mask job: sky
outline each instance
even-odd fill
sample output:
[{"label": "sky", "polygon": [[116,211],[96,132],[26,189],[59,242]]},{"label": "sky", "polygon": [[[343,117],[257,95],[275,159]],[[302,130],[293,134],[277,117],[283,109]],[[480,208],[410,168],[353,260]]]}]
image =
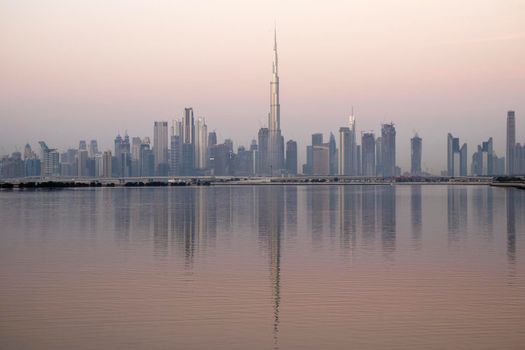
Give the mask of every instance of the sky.
[{"label": "sky", "polygon": [[101,150],[111,149],[116,133],[153,137],[153,121],[181,118],[185,107],[193,107],[196,117],[205,116],[210,131],[217,130],[219,141],[231,137],[237,145],[248,145],[267,120],[272,63],[273,31],[277,25],[281,104],[281,128],[285,138],[298,140],[301,163],[312,132],[335,133],[346,125],[350,111],[354,107],[358,131],[380,131],[381,123],[394,122],[397,130],[397,160],[403,170],[408,170],[410,162],[410,139],[416,131],[423,139],[423,169],[437,174],[445,168],[447,132],[468,143],[469,157],[477,145],[493,136],[497,155],[504,156],[506,110],[516,110],[517,142],[525,142],[525,1],[446,0],[266,1],[120,1],[116,0],[60,1],[0,0],[0,155],[22,149],[27,141],[36,149],[40,140],[45,140],[50,147],[65,149],[78,146],[79,139],[97,139]]}]

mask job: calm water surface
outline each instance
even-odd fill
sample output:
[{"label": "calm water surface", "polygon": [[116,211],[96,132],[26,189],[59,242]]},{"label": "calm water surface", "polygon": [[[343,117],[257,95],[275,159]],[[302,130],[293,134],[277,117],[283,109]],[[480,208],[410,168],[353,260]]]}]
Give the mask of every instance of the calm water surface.
[{"label": "calm water surface", "polygon": [[189,188],[107,188],[0,192],[0,349],[421,349],[525,349],[525,191],[472,186],[319,186],[256,186]]}]

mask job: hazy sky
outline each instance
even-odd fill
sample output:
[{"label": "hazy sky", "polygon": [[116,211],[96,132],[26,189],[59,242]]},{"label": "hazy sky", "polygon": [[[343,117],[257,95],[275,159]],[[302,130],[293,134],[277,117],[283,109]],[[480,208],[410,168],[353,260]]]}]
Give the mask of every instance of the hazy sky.
[{"label": "hazy sky", "polygon": [[0,0],[0,154],[11,152],[29,142],[36,148],[38,140],[46,140],[50,147],[77,147],[79,139],[98,139],[101,150],[111,148],[115,135],[126,130],[132,136],[153,136],[153,120],[170,120],[181,117],[184,107],[192,106],[197,116],[205,116],[210,130],[216,129],[220,139],[233,138],[237,144],[247,145],[267,119],[273,41],[273,25],[277,22],[281,86],[281,126],[286,139],[293,138],[299,142],[300,160],[304,159],[304,149],[313,132],[335,133],[346,124],[351,105],[355,107],[358,130],[380,131],[380,123],[393,121],[397,127],[398,162],[405,171],[409,166],[409,139],[416,130],[424,141],[424,167],[437,173],[445,167],[446,135],[449,131],[468,143],[469,157],[477,144],[493,135],[497,154],[504,155],[506,110],[516,109],[518,142],[525,142],[525,0],[381,1],[196,1],[48,1]]}]

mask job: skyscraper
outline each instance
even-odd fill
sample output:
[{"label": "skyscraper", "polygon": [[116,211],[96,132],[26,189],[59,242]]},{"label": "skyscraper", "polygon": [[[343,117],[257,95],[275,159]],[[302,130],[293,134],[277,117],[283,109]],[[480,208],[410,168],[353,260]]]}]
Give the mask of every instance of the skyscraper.
[{"label": "skyscraper", "polygon": [[297,142],[292,140],[289,140],[286,144],[286,169],[288,174],[291,175],[296,175],[297,173]]},{"label": "skyscraper", "polygon": [[268,174],[269,172],[268,154],[269,132],[269,128],[260,128],[258,135],[258,167],[257,174]]},{"label": "skyscraper", "polygon": [[208,149],[207,143],[208,139],[207,126],[204,118],[200,117],[197,121],[196,127],[195,138],[195,168],[199,170],[203,170],[207,168],[208,156],[207,157]]},{"label": "skyscraper", "polygon": [[59,152],[55,149],[50,149],[44,141],[40,141],[39,143],[41,147],[42,154],[41,159],[41,176],[60,176]]},{"label": "skyscraper", "polygon": [[330,132],[329,144],[328,142],[329,154],[329,175],[336,175],[338,171],[338,158],[337,153],[338,155],[335,137],[332,132],[331,134]]},{"label": "skyscraper", "polygon": [[447,137],[447,172],[448,176],[467,176],[467,147],[466,143],[461,146],[461,149],[459,145],[460,143],[459,138],[455,138],[449,133]]},{"label": "skyscraper", "polygon": [[154,146],[153,148],[155,160],[155,169],[156,175],[161,176],[168,176],[168,125],[167,121],[154,121]]},{"label": "skyscraper", "polygon": [[169,154],[170,162],[170,175],[174,176],[181,175],[182,171],[182,123],[178,120],[173,120],[172,124],[170,140],[170,150]]},{"label": "skyscraper", "polygon": [[98,149],[98,145],[97,140],[91,140],[89,146],[89,157],[94,159],[95,155],[99,153]]},{"label": "skyscraper", "polygon": [[506,135],[507,139],[506,146],[506,175],[514,175],[515,173],[514,169],[515,165],[515,152],[516,138],[515,115],[515,111],[507,111],[507,126]]},{"label": "skyscraper", "polygon": [[183,175],[193,175],[195,162],[194,159],[195,126],[194,121],[194,114],[192,108],[185,108],[184,117],[182,123],[182,171]]},{"label": "skyscraper", "polygon": [[350,157],[351,151],[350,128],[346,127],[341,127],[339,130],[339,151],[338,174],[341,175],[351,175],[351,162]]},{"label": "skyscraper", "polygon": [[352,112],[349,118],[349,129],[350,133],[349,138],[349,151],[348,155],[349,167],[349,175],[353,176],[358,175],[359,164],[357,161],[356,128],[356,119],[354,113],[353,106],[352,108]]},{"label": "skyscraper", "polygon": [[414,175],[420,175],[422,171],[421,169],[422,155],[422,139],[418,136],[417,132],[416,134],[411,140],[411,174]]},{"label": "skyscraper", "polygon": [[493,141],[492,137],[480,145],[478,145],[477,150],[472,157],[471,174],[479,176],[490,176],[494,175],[494,160]]},{"label": "skyscraper", "polygon": [[362,176],[376,176],[376,142],[374,133],[370,132],[366,133],[366,132],[362,134],[361,142],[362,150]]},{"label": "skyscraper", "polygon": [[268,155],[267,153],[268,160],[269,174],[272,175],[276,174],[277,175],[282,171],[284,163],[284,151],[283,138],[281,134],[280,123],[280,113],[279,90],[278,60],[276,34],[276,30],[274,33],[274,53],[272,78],[270,84],[270,112],[268,118]]},{"label": "skyscraper", "polygon": [[382,154],[383,177],[391,177],[396,176],[396,131],[393,123],[388,124],[382,124],[382,146],[381,148]]},{"label": "skyscraper", "polygon": [[112,156],[111,151],[108,150],[103,153],[103,177],[111,177],[112,175]]}]

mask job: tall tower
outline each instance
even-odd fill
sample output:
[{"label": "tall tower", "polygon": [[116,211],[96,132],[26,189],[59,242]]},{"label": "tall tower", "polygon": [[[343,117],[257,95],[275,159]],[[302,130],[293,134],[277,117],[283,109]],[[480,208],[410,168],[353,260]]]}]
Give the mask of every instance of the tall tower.
[{"label": "tall tower", "polygon": [[507,130],[506,161],[506,175],[514,175],[515,173],[514,164],[515,166],[515,150],[516,140],[515,133],[516,135],[515,126],[515,111],[508,111],[507,116]]},{"label": "tall tower", "polygon": [[420,175],[422,171],[421,167],[422,157],[422,139],[419,137],[417,133],[416,133],[414,137],[411,140],[411,174],[414,175]]},{"label": "tall tower", "polygon": [[270,84],[270,111],[268,119],[268,163],[270,175],[279,174],[283,168],[284,162],[283,139],[281,135],[280,122],[279,84],[278,65],[277,43],[276,38],[276,29],[274,32],[274,53],[272,78]]},{"label": "tall tower", "polygon": [[168,176],[168,121],[155,121],[154,124],[154,147],[153,145],[155,168],[155,172],[157,176]]}]

